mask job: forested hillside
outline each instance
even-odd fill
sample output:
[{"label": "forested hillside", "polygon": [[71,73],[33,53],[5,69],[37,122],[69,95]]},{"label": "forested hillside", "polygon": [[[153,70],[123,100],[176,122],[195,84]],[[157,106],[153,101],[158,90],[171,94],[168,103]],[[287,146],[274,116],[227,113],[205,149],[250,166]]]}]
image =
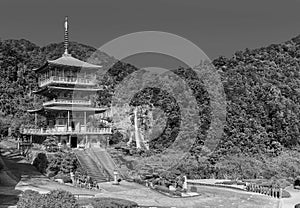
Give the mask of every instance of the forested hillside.
[{"label": "forested hillside", "polygon": [[[224,134],[216,152],[208,158],[201,158],[198,153],[201,149],[201,142],[205,135],[200,132],[197,143],[193,148],[189,157],[180,168],[192,177],[208,177],[212,175],[216,177],[222,177],[226,174],[247,177],[270,177],[281,175],[285,177],[294,176],[300,173],[299,147],[300,101],[300,36],[289,41],[257,49],[248,49],[237,52],[230,58],[220,57],[213,61],[215,66],[221,75],[227,99],[227,116]],[[20,124],[32,122],[32,118],[27,115],[26,110],[33,107],[34,99],[31,93],[37,86],[35,75],[31,69],[41,66],[47,59],[54,59],[60,57],[63,52],[63,43],[51,44],[44,47],[40,47],[26,40],[7,40],[0,42],[0,126],[0,133],[7,134],[7,127],[17,128]],[[147,89],[139,93],[132,102],[132,104],[140,104],[150,102],[166,111],[169,118],[167,128],[161,136],[152,143],[152,148],[161,149],[170,144],[176,134],[180,117],[176,103],[167,93],[157,89]],[[100,63],[106,67],[110,67],[112,63],[116,63],[101,82],[107,86],[106,90],[100,93],[101,99],[99,104],[108,106],[115,86],[125,77],[137,69],[133,66],[122,62],[118,62],[104,53],[98,53],[93,60],[94,63]],[[202,113],[209,108],[209,100],[203,89],[201,80],[195,80],[191,69],[174,69],[175,73],[184,79],[192,89],[197,101],[201,106]],[[74,57],[85,60],[93,54],[95,48],[76,43],[70,42],[70,52]],[[204,131],[209,125],[209,115],[202,115]]]}]

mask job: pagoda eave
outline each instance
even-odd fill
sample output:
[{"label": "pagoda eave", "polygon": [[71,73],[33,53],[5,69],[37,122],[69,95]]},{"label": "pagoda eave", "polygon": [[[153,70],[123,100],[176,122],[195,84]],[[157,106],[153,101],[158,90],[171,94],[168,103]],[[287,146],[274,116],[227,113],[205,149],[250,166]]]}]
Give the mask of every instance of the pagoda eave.
[{"label": "pagoda eave", "polygon": [[97,70],[102,68],[102,66],[93,64],[86,62],[80,60],[73,57],[69,54],[65,54],[60,57],[60,58],[53,60],[47,60],[47,62],[42,66],[33,70],[36,72],[41,71],[46,68],[49,67],[71,67],[72,69],[87,70]]},{"label": "pagoda eave", "polygon": [[46,86],[38,90],[32,92],[35,94],[44,95],[51,97],[55,97],[55,93],[52,92],[55,91],[74,91],[74,93],[78,92],[95,93],[104,89],[100,88],[85,88],[75,87],[77,86],[70,88],[71,87],[66,87],[50,86]]},{"label": "pagoda eave", "polygon": [[26,112],[33,114],[31,113],[46,114],[46,112],[61,111],[65,111],[82,112],[89,112],[100,113],[104,112],[109,109],[107,108],[103,108],[85,107],[65,106],[53,106],[49,107],[44,107],[39,109],[29,110]]}]

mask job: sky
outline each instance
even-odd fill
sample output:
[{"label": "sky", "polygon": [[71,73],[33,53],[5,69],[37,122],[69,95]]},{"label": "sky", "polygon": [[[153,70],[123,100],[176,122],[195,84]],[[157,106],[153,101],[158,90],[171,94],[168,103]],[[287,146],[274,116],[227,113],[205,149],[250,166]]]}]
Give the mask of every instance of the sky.
[{"label": "sky", "polygon": [[161,31],[175,34],[190,40],[200,48],[212,59],[222,56],[230,57],[236,51],[248,48],[256,48],[288,40],[300,34],[300,0],[226,0],[118,0],[86,0],[82,1],[72,0],[54,0],[50,1],[42,0],[0,0],[0,39],[26,39],[40,46],[63,41],[64,33],[63,23],[65,15],[69,17],[69,28],[70,40],[89,45],[98,48],[109,41],[126,34],[143,31]]}]

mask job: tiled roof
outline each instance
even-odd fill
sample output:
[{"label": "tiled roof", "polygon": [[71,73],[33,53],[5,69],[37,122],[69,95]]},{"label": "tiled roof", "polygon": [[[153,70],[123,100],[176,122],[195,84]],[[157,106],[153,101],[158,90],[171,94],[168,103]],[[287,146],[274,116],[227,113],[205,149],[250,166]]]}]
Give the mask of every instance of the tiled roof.
[{"label": "tiled roof", "polygon": [[38,68],[32,70],[37,71],[38,71],[44,68],[48,65],[54,65],[67,66],[79,68],[80,68],[99,69],[103,67],[102,66],[89,63],[85,62],[73,57],[69,54],[63,54],[62,57],[59,58],[54,60],[47,60],[47,62],[42,66]]},{"label": "tiled roof", "polygon": [[91,64],[80,60],[73,57],[69,54],[64,54],[63,56],[57,59],[50,61],[48,60],[47,62],[51,64],[61,65],[70,66],[78,67],[89,68],[101,68],[102,66]]}]

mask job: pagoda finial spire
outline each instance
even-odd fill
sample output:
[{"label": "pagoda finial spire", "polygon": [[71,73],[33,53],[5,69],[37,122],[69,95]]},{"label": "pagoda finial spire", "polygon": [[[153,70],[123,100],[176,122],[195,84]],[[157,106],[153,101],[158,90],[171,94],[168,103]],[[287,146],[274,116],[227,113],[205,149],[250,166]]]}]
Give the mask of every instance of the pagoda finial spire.
[{"label": "pagoda finial spire", "polygon": [[68,46],[69,42],[68,37],[68,18],[66,15],[65,19],[64,28],[65,28],[64,37],[64,46],[65,52],[64,50],[64,55],[68,55]]}]

